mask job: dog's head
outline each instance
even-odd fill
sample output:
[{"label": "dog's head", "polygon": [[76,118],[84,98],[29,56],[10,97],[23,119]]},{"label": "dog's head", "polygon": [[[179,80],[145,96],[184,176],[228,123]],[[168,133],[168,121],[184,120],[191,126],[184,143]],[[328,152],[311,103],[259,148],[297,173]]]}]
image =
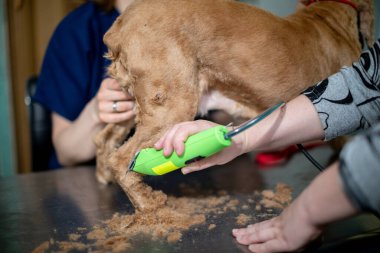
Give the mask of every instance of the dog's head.
[{"label": "dog's head", "polygon": [[[347,0],[343,2],[352,2],[356,7],[358,12],[359,24],[359,29],[361,33],[366,41],[368,45],[372,46],[374,42],[374,4],[373,0]],[[339,0],[299,0],[297,5],[297,9],[303,8],[312,4],[316,2],[323,1],[331,1],[342,2]]]}]

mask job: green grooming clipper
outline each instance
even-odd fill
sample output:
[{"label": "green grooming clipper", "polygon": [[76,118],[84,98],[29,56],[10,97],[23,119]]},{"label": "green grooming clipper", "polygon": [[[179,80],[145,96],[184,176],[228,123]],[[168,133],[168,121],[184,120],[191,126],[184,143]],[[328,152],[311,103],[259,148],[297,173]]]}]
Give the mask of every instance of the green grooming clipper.
[{"label": "green grooming clipper", "polygon": [[170,155],[166,157],[163,154],[163,150],[157,150],[153,148],[147,148],[143,149],[136,154],[129,166],[129,170],[146,175],[153,175],[151,176],[163,175],[186,166],[191,163],[210,156],[218,152],[231,145],[232,141],[231,138],[259,122],[278,108],[284,105],[286,103],[282,102],[270,108],[260,115],[237,128],[230,131],[224,126],[217,126],[198,133],[191,136],[185,141],[185,147],[184,152],[180,157],[174,152]]}]

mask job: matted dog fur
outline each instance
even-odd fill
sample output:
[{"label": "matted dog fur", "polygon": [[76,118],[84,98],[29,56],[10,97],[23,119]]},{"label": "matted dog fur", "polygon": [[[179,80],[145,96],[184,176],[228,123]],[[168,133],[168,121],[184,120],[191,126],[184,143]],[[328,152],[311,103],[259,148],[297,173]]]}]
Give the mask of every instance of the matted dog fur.
[{"label": "matted dog fur", "polygon": [[[131,94],[136,100],[136,121],[109,125],[96,137],[97,151],[97,177],[102,183],[114,179],[120,184],[138,210],[143,211],[165,203],[165,195],[143,184],[141,176],[133,172],[127,172],[128,166],[136,151],[142,148],[151,147],[170,127],[179,122],[193,120],[198,112],[210,109],[223,109],[232,115],[251,118],[277,102],[290,100],[306,88],[336,72],[344,65],[351,65],[360,55],[359,29],[372,46],[373,14],[373,2],[368,0],[354,1],[358,6],[358,11],[349,5],[333,1],[319,1],[303,8],[299,8],[296,13],[284,18],[278,17],[264,10],[243,3],[230,0],[136,0],[114,23],[103,38],[109,49],[108,57],[113,61],[109,68],[109,75],[117,80],[123,89]],[[136,133],[124,144],[125,138],[135,123]]]}]

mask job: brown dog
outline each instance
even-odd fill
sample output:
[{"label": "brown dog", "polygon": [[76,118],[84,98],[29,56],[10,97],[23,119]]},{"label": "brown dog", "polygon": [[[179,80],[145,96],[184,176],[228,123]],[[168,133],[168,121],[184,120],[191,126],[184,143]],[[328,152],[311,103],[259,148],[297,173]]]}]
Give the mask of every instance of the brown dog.
[{"label": "brown dog", "polygon": [[[133,172],[127,173],[128,165],[137,150],[152,146],[167,129],[179,122],[193,120],[197,112],[212,109],[223,109],[236,116],[253,117],[268,107],[280,101],[287,101],[294,97],[307,87],[338,71],[342,66],[351,64],[360,54],[359,28],[367,40],[371,43],[373,24],[372,1],[354,1],[358,9],[348,4],[337,1],[318,1],[285,18],[281,18],[247,4],[226,0],[137,0],[117,19],[103,39],[109,48],[108,56],[112,61],[108,73],[119,82],[124,90],[133,95],[136,101],[136,133],[127,142],[123,143],[133,123],[108,125],[96,138],[98,149],[98,179],[105,182],[110,180],[109,167],[117,182],[122,186],[137,209],[146,210],[165,202],[165,196],[159,192],[153,192],[141,182],[141,177]],[[359,13],[360,25],[357,19]]]}]

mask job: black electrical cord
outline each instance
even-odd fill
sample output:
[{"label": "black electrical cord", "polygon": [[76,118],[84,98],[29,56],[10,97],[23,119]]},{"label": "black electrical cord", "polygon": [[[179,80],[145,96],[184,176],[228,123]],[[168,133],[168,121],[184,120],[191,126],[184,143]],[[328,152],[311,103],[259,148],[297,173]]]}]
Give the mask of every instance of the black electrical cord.
[{"label": "black electrical cord", "polygon": [[302,144],[298,144],[296,145],[297,147],[308,159],[318,170],[322,172],[325,168],[313,158],[310,154],[304,147]]}]

